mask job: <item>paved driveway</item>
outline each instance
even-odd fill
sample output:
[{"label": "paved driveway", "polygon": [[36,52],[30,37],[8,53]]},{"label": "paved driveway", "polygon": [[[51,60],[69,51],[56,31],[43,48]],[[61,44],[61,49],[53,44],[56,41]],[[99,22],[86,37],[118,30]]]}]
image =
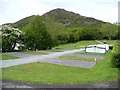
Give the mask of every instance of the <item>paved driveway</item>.
[{"label": "paved driveway", "polygon": [[0,60],[0,64],[1,62],[2,64],[0,67],[0,68],[4,68],[13,66],[25,64],[29,63],[38,62],[46,62],[55,64],[59,64],[69,66],[79,67],[86,68],[90,68],[94,66],[95,64],[95,62],[83,61],[72,60],[64,59],[58,59],[59,56],[66,54],[70,54],[71,53],[83,51],[85,49],[81,49],[77,50],[67,51],[61,52],[51,53],[47,55],[34,55],[27,57],[22,58],[13,60],[2,60],[4,61]]}]

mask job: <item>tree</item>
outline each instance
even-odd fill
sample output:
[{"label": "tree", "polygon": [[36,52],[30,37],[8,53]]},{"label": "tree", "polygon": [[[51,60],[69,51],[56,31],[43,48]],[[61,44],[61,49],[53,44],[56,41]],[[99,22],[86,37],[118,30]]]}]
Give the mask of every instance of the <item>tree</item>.
[{"label": "tree", "polygon": [[74,36],[72,32],[67,33],[69,34],[69,36],[68,43],[72,43],[76,41],[75,40]]},{"label": "tree", "polygon": [[118,33],[118,29],[116,25],[113,25],[109,23],[105,23],[107,24],[103,24],[100,30],[101,34],[102,32],[103,38],[106,38],[110,40],[115,37],[116,37],[117,33]]},{"label": "tree", "polygon": [[53,46],[53,42],[51,37],[49,33],[48,34],[44,21],[43,23],[43,18],[39,16],[34,16],[36,17],[33,17],[29,23],[28,22],[28,26],[27,24],[23,29],[23,30],[25,33],[24,39],[24,43],[27,49],[34,50],[38,49],[39,50],[48,49],[46,48],[51,48]]},{"label": "tree", "polygon": [[60,44],[61,43],[67,43],[69,38],[68,34],[65,32],[64,33],[62,32],[58,34],[57,38]]},{"label": "tree", "polygon": [[52,18],[46,17],[48,18],[44,18],[45,23],[47,28],[47,32],[51,34],[49,35],[51,35],[53,40],[54,40],[54,45],[57,45],[61,43],[66,43],[67,42],[69,37],[68,36],[67,31],[66,33],[66,28],[60,23],[56,20],[55,20]]},{"label": "tree", "polygon": [[73,34],[75,41],[75,42],[79,41],[80,37],[80,33],[79,29],[76,29],[74,33]]},{"label": "tree", "polygon": [[4,52],[9,51],[13,51],[16,45],[16,43],[20,42],[20,36],[22,33],[19,29],[10,27],[11,26],[5,25],[1,25],[0,28],[0,35],[2,38],[2,51]]},{"label": "tree", "polygon": [[99,34],[98,33],[96,28],[89,28],[91,27],[87,28],[89,27],[83,27],[85,28],[80,28],[79,32],[80,40],[93,40],[97,38],[95,37]]},{"label": "tree", "polygon": [[72,42],[77,42],[81,40],[91,40],[98,39],[98,37],[99,33],[97,28],[93,27],[81,27],[79,28],[69,28],[67,31],[69,35],[69,40],[67,41]]}]

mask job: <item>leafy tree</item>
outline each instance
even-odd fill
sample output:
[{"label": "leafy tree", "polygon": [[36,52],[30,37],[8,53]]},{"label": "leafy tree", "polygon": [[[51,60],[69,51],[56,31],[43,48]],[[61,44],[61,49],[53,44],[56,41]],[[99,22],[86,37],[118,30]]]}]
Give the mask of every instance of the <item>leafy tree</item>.
[{"label": "leafy tree", "polygon": [[92,40],[96,39],[97,33],[98,35],[96,28],[91,28],[83,27],[85,28],[80,28],[79,32],[80,40]]},{"label": "leafy tree", "polygon": [[10,26],[6,25],[1,25],[0,28],[0,35],[2,38],[2,51],[4,52],[9,51],[13,51],[16,45],[16,43],[20,43],[20,37],[22,33],[19,29],[15,28],[11,28]]},{"label": "leafy tree", "polygon": [[53,41],[54,39],[54,45],[58,45],[60,43],[66,43],[67,42],[69,37],[68,36],[67,31],[66,33],[66,29],[62,24],[58,23],[59,22],[51,18],[47,17],[46,19],[45,17],[45,21],[44,19],[47,29],[48,33],[50,33],[50,36],[51,34]]},{"label": "leafy tree", "polygon": [[76,29],[76,30],[73,34],[75,41],[75,42],[79,41],[80,37],[80,31]]},{"label": "leafy tree", "polygon": [[24,33],[25,31],[24,43],[27,49],[34,50],[38,49],[38,50],[50,48],[53,46],[53,42],[51,37],[49,33],[48,34],[44,21],[43,23],[43,18],[39,16],[34,16],[36,17],[33,17],[29,23],[28,22],[28,26],[27,24],[23,29]]},{"label": "leafy tree", "polygon": [[[76,28],[67,28],[67,32],[69,37],[68,39],[68,43],[72,43],[76,42],[79,38],[78,33]],[[77,36],[76,37],[76,35],[77,35]]]},{"label": "leafy tree", "polygon": [[83,27],[79,28],[70,28],[68,29],[69,37],[69,42],[77,42],[81,40],[93,40],[98,38],[99,33],[97,28],[91,27],[87,28],[89,27]]},{"label": "leafy tree", "polygon": [[109,23],[105,23],[107,24],[103,24],[100,30],[101,34],[102,32],[103,38],[106,38],[110,40],[114,38],[117,34],[118,33],[118,29],[117,26]]},{"label": "leafy tree", "polygon": [[61,32],[63,33],[59,34],[57,38],[58,38],[59,43],[67,43],[69,38],[68,34],[66,33]]},{"label": "leafy tree", "polygon": [[70,32],[68,33],[69,35],[68,43],[72,43],[76,41],[75,40],[73,32]]}]

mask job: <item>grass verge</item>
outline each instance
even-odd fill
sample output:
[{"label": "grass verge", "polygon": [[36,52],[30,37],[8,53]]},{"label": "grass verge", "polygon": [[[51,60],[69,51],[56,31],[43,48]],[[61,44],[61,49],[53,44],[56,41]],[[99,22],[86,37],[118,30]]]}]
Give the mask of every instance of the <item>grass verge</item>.
[{"label": "grass verge", "polygon": [[44,52],[32,51],[23,51],[22,53],[28,54],[41,55],[48,54]]},{"label": "grass verge", "polygon": [[[58,57],[60,58],[73,60],[77,60],[88,61],[95,61],[94,58],[88,58],[77,56],[63,56],[65,55]],[[98,59],[97,59],[98,61],[100,60]]]},{"label": "grass verge", "polygon": [[53,52],[61,52],[65,50],[57,49],[49,49],[51,50],[46,50],[44,51]]},{"label": "grass verge", "polygon": [[100,56],[106,56],[107,54],[98,53],[86,52],[75,52],[75,54],[83,54],[87,55]]},{"label": "grass verge", "polygon": [[1,60],[7,60],[14,59],[18,59],[19,57],[7,55],[5,54],[0,54],[1,58]]}]

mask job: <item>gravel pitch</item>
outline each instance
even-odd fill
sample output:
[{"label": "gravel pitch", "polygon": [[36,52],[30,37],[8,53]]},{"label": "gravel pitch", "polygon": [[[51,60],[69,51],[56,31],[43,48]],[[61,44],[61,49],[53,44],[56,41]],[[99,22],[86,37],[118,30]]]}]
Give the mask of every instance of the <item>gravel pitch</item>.
[{"label": "gravel pitch", "polygon": [[[21,55],[22,58],[22,55],[23,55],[24,58],[17,59],[15,60],[2,60],[4,61],[0,60],[0,63],[2,63],[2,67],[1,65],[0,68],[4,68],[13,66],[25,64],[29,63],[38,62],[46,62],[50,63],[63,65],[70,66],[78,67],[85,68],[92,68],[95,64],[95,62],[83,61],[79,61],[75,60],[77,61],[73,60],[63,59],[58,59],[59,56],[67,54],[71,54],[71,53],[83,51],[85,49],[78,49],[80,50],[75,50],[69,51],[59,52],[53,53],[46,55],[33,55],[28,57],[24,57],[25,55],[25,54],[19,54],[19,57]],[[16,53],[13,54],[16,55]]]},{"label": "gravel pitch", "polygon": [[73,54],[65,54],[68,56],[78,56],[88,58],[92,58],[103,59],[105,57],[103,56],[97,56],[91,55],[81,54],[77,54],[71,53]]}]

